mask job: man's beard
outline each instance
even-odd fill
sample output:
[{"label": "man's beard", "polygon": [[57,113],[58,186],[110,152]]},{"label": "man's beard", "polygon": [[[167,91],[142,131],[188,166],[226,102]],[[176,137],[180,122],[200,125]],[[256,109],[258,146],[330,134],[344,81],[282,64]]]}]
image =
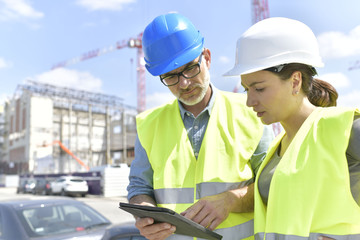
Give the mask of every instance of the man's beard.
[{"label": "man's beard", "polygon": [[198,83],[193,86],[191,86],[192,88],[197,87],[201,88],[201,91],[198,96],[194,99],[184,99],[180,97],[176,96],[179,100],[181,102],[186,105],[191,106],[195,105],[201,102],[204,98],[208,90],[210,82],[210,74],[208,70],[207,70],[205,75],[203,83],[201,84]]}]

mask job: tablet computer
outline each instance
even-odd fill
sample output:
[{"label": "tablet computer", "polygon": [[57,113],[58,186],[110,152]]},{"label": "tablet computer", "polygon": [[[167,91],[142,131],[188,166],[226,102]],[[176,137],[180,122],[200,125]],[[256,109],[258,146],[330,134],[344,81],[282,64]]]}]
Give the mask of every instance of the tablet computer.
[{"label": "tablet computer", "polygon": [[153,218],[156,223],[166,222],[176,226],[175,234],[179,234],[184,235],[201,238],[205,239],[214,240],[222,239],[222,235],[210,230],[195,222],[181,215],[170,209],[159,207],[144,206],[140,205],[126,203],[120,202],[119,204],[119,208],[132,214],[140,218],[147,217]]}]

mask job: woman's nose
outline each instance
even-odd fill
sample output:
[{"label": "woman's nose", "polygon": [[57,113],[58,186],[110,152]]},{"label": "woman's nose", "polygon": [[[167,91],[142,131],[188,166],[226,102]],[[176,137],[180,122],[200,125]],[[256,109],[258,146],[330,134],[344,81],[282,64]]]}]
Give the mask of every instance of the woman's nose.
[{"label": "woman's nose", "polygon": [[257,101],[256,100],[251,93],[250,94],[248,90],[247,94],[247,98],[246,105],[249,107],[253,107],[255,106]]}]

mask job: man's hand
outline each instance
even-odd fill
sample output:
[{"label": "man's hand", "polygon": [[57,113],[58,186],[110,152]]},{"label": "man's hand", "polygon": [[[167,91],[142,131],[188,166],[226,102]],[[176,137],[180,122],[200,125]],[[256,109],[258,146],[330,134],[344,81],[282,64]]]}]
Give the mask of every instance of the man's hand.
[{"label": "man's hand", "polygon": [[253,184],[237,189],[231,190],[215,195],[204,197],[202,198],[196,203],[180,214],[194,221],[211,230],[213,230],[221,223],[227,218],[230,212],[235,212],[239,213],[244,212],[252,212],[254,205],[254,191]]},{"label": "man's hand", "polygon": [[319,240],[333,240],[335,239],[323,236],[319,236],[318,239]]},{"label": "man's hand", "polygon": [[230,206],[226,203],[229,196],[229,192],[225,192],[220,194],[206,197],[202,198],[196,203],[180,214],[196,222],[205,227],[209,228],[210,230],[214,230],[217,226],[227,218],[231,210]]},{"label": "man's hand", "polygon": [[[141,218],[134,216],[136,220],[135,225],[139,230],[141,235],[150,240],[161,240],[165,239],[175,232],[176,228],[170,224],[168,223],[158,223],[154,224],[154,220],[151,218]],[[145,195],[139,195],[130,199],[129,203],[134,204],[149,206],[156,206],[156,201],[149,196]]]},{"label": "man's hand", "polygon": [[168,223],[160,223],[154,224],[154,220],[151,218],[136,218],[136,222],[135,225],[139,230],[141,235],[150,240],[161,240],[165,239],[174,233],[176,229],[175,227]]}]

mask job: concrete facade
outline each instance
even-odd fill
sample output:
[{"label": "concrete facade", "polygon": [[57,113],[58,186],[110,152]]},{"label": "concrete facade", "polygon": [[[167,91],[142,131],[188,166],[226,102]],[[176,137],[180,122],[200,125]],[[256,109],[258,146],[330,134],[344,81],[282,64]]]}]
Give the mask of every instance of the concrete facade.
[{"label": "concrete facade", "polygon": [[81,172],[96,166],[125,163],[129,165],[134,157],[134,145],[136,133],[135,120],[136,112],[124,108],[118,109],[110,105],[104,106],[94,106],[90,103],[86,104],[73,101],[69,99],[61,99],[45,95],[35,94],[29,91],[23,91],[21,94],[6,103],[3,112],[4,122],[1,126],[1,112],[0,116],[0,132],[3,125],[3,144],[0,140],[2,148],[0,160],[3,166],[8,167],[5,173],[21,174],[26,173],[38,174],[47,173],[60,173]]}]

